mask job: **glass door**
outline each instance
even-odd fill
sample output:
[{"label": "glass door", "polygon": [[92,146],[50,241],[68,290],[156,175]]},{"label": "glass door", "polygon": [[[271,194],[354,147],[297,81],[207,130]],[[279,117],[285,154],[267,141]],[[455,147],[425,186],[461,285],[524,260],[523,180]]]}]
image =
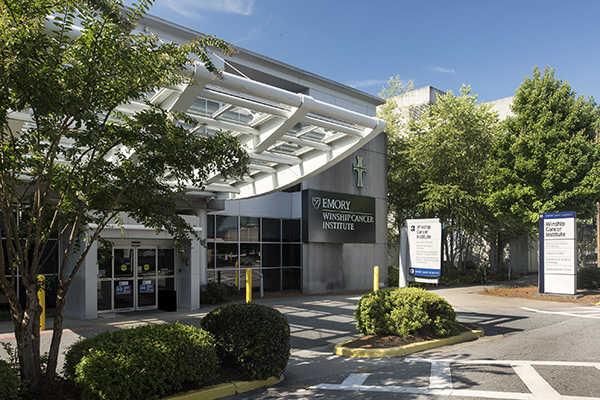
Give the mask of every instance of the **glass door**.
[{"label": "glass door", "polygon": [[98,247],[98,311],[126,311],[158,308],[161,297],[159,291],[167,296],[162,296],[170,302],[176,309],[175,289],[175,250],[171,248],[161,248],[154,246],[140,246],[114,247],[109,244]]},{"label": "glass door", "polygon": [[136,249],[136,256],[137,274],[136,278],[137,298],[137,309],[141,309],[156,308],[157,304],[157,267],[157,253],[156,248],[143,248],[141,247]]},{"label": "glass door", "polygon": [[135,248],[114,248],[113,259],[114,278],[113,282],[114,308],[116,310],[131,310],[135,309],[134,282],[135,277],[134,275],[135,271],[133,267],[134,263],[135,252]]}]

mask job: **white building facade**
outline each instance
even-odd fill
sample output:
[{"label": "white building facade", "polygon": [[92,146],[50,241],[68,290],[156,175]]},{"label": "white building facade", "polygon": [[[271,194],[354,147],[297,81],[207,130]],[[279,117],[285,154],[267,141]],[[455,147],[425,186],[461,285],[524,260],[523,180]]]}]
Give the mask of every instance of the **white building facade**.
[{"label": "white building facade", "polygon": [[[373,266],[380,266],[382,282],[387,275],[387,204],[385,123],[376,117],[376,107],[383,103],[380,99],[357,90],[237,47],[237,54],[226,56],[215,52],[210,55],[223,72],[223,79],[215,78],[198,63],[186,72],[194,76],[194,84],[163,88],[149,96],[148,101],[164,109],[184,112],[201,122],[201,135],[222,129],[239,138],[250,155],[249,174],[238,181],[215,175],[201,188],[189,187],[186,194],[192,206],[179,211],[199,234],[185,250],[185,261],[178,255],[172,238],[164,232],[155,232],[123,214],[121,224],[110,224],[85,260],[70,289],[66,312],[69,317],[91,319],[103,313],[151,309],[198,309],[202,303],[201,286],[214,281],[244,288],[246,268],[251,268],[253,287],[267,291],[295,289],[308,294],[372,288]],[[138,28],[157,35],[161,40],[181,43],[202,34],[149,15]],[[55,274],[61,252],[60,244],[41,271],[48,276]],[[144,108],[146,104],[133,102],[122,106],[120,111],[133,112]],[[14,114],[15,124],[32,123],[25,114]]]}]

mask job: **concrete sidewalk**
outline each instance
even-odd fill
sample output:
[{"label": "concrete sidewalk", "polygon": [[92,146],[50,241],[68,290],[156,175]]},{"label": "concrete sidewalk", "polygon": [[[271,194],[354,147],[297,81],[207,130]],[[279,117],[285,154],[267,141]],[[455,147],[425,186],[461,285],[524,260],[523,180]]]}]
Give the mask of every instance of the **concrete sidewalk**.
[{"label": "concrete sidewalk", "polygon": [[[253,302],[279,309],[290,321],[292,337],[292,351],[308,350],[317,348],[331,352],[336,344],[360,335],[353,317],[354,310],[362,294],[335,294],[288,297],[253,298]],[[198,310],[193,311],[181,309],[175,312],[155,310],[100,314],[97,319],[91,320],[65,319],[61,350],[61,354],[73,343],[82,338],[91,337],[104,331],[128,328],[140,325],[178,322],[199,327],[201,319],[211,311],[224,304],[204,305]],[[514,306],[514,302],[529,302],[535,300],[513,299],[475,294],[487,287],[528,285],[537,283],[537,276],[526,276],[510,282],[502,282],[479,285],[431,288],[430,290],[447,299],[458,311],[466,305],[478,304],[493,307]],[[13,323],[9,321],[0,322],[0,341],[15,344]],[[42,353],[48,351],[52,334],[52,318],[46,321],[47,329],[41,333]],[[0,348],[0,358],[7,358],[7,354]]]}]

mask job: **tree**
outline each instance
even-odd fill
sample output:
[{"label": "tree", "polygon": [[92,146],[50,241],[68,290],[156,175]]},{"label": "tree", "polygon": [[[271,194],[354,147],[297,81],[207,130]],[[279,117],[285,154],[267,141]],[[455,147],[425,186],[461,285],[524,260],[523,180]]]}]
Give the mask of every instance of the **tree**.
[{"label": "tree", "polygon": [[490,151],[493,137],[497,134],[498,118],[489,105],[477,104],[477,95],[471,95],[471,87],[463,86],[459,97],[450,92],[438,97],[435,104],[407,109],[399,106],[394,97],[404,92],[397,78],[389,83],[390,89],[379,95],[387,98],[386,104],[380,108],[378,115],[386,121],[388,137],[388,199],[390,219],[396,231],[400,229],[407,218],[438,217],[445,222],[448,234],[445,249],[447,258],[453,265],[457,256],[462,259],[468,250],[469,235],[465,233],[482,234],[490,215],[482,201],[485,178],[485,167]]},{"label": "tree", "polygon": [[400,77],[396,76],[389,79],[387,88],[383,88],[379,96],[387,102],[378,109],[378,117],[385,120],[388,143],[388,169],[387,173],[388,187],[388,218],[390,226],[389,242],[395,242],[398,233],[404,224],[405,219],[418,216],[418,208],[419,198],[417,194],[420,184],[406,166],[407,162],[405,157],[408,143],[406,136],[406,129],[410,111],[400,107],[394,98],[415,88],[412,80],[405,86]]},{"label": "tree", "polygon": [[457,260],[463,262],[469,249],[470,234],[482,235],[488,223],[489,212],[482,200],[485,180],[485,169],[491,149],[493,138],[497,134],[498,122],[497,113],[491,111],[491,105],[477,104],[477,95],[471,95],[471,87],[463,85],[460,91],[461,95],[457,97],[450,91],[438,98],[419,119],[408,121],[408,167],[421,183],[419,193],[421,197],[419,205],[427,216],[440,218],[446,225],[446,236],[445,247],[446,259],[453,266]]},{"label": "tree", "polygon": [[583,96],[577,96],[568,83],[555,78],[553,69],[547,67],[542,71],[536,66],[531,77],[527,77],[518,89],[512,105],[513,116],[506,118],[504,125],[504,133],[495,141],[490,159],[487,203],[498,217],[506,224],[519,227],[526,232],[536,232],[539,213],[561,211],[576,211],[579,218],[589,219],[594,215],[596,202],[600,193],[600,148],[594,139],[600,116],[598,108],[593,99],[586,100]]},{"label": "tree", "polygon": [[[179,72],[194,62],[191,53],[212,72],[219,73],[205,52],[207,45],[229,52],[227,43],[212,37],[205,37],[180,45],[159,42],[153,35],[133,32],[136,24],[149,8],[151,0],[126,8],[120,0],[81,1],[1,0],[0,51],[2,59],[0,66],[0,116],[2,127],[0,134],[0,221],[3,236],[0,250],[0,287],[9,299],[22,378],[35,388],[42,378],[40,354],[40,307],[37,295],[36,277],[51,248],[61,242],[54,327],[46,372],[47,379],[55,378],[66,298],[74,277],[90,249],[108,222],[126,213],[147,226],[170,233],[181,248],[195,232],[177,213],[177,206],[186,201],[184,191],[187,185],[201,187],[210,174],[219,172],[226,176],[240,176],[246,172],[248,157],[236,139],[224,133],[207,136],[194,133],[196,121],[187,116],[158,109],[148,104],[135,114],[118,112],[118,105],[140,100],[161,86],[194,82]],[[25,306],[21,307],[15,288],[18,273],[25,293]],[[31,122],[24,125],[18,122],[18,115],[31,115]]]}]

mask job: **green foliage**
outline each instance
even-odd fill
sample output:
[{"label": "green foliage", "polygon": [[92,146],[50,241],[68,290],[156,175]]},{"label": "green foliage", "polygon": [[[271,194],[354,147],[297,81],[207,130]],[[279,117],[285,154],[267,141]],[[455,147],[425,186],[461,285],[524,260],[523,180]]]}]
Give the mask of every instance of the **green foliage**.
[{"label": "green foliage", "polygon": [[202,328],[212,333],[216,339],[219,356],[224,365],[228,365],[238,370],[245,379],[265,379],[272,376],[278,377],[282,375],[286,368],[290,353],[290,330],[287,318],[278,311],[269,307],[253,303],[240,303],[217,308],[202,319]]},{"label": "green foliage", "polygon": [[238,289],[232,286],[216,282],[211,282],[201,288],[201,302],[204,304],[215,304],[230,301],[230,296],[238,292]]},{"label": "green foliage", "polygon": [[[241,176],[246,172],[249,157],[237,138],[223,132],[207,135],[195,131],[200,125],[198,121],[180,113],[162,110],[148,101],[164,86],[194,84],[193,78],[183,74],[190,66],[207,69],[217,75],[219,71],[205,52],[210,47],[230,54],[230,45],[213,37],[202,37],[181,45],[160,40],[154,35],[136,29],[153,1],[141,0],[138,5],[126,6],[122,0],[84,2],[33,0],[7,0],[0,2],[0,145],[0,224],[6,232],[6,246],[0,246],[0,271],[12,271],[11,277],[0,273],[0,284],[21,320],[15,322],[26,328],[17,330],[16,339],[22,344],[26,337],[39,341],[39,323],[29,321],[39,321],[40,308],[37,300],[35,278],[52,243],[51,236],[64,238],[57,290],[57,315],[62,315],[69,287],[82,262],[108,222],[126,214],[148,227],[169,232],[180,250],[197,233],[177,211],[186,205],[185,190],[191,186],[202,188],[210,175]],[[28,352],[20,356],[25,380],[35,386],[40,378],[39,347],[34,344],[18,346]],[[60,341],[53,341],[48,364],[50,376],[55,373]],[[17,270],[27,299],[26,310],[22,310],[15,291]],[[15,114],[29,112],[31,124],[23,125],[23,119]],[[67,271],[67,261],[74,266]],[[6,260],[14,263],[6,267]]]},{"label": "green foliage", "polygon": [[539,213],[561,211],[576,211],[578,216],[585,219],[593,215],[596,201],[600,194],[600,147],[595,141],[595,130],[598,126],[599,112],[597,105],[592,99],[587,100],[575,93],[568,83],[554,77],[554,70],[546,67],[542,72],[535,66],[532,77],[526,77],[517,91],[512,107],[514,115],[505,120],[505,134],[499,136],[493,147],[493,155],[489,167],[489,193],[487,202],[497,216],[507,220],[515,220],[528,231],[536,232]]},{"label": "green foliage", "polygon": [[16,400],[21,398],[20,393],[21,383],[18,374],[17,370],[9,363],[5,361],[0,359],[0,399],[9,400]]},{"label": "green foliage", "polygon": [[470,87],[462,86],[460,96],[456,96],[451,92],[438,96],[435,104],[425,105],[407,110],[399,106],[395,99],[388,99],[378,116],[386,120],[388,136],[388,199],[389,219],[397,232],[407,218],[439,217],[446,225],[446,257],[453,262],[456,256],[461,260],[465,258],[470,236],[483,234],[482,227],[487,226],[490,215],[483,201],[485,170],[494,137],[498,130],[498,117],[489,105],[477,104],[477,95],[472,95]]},{"label": "green foliage", "polygon": [[176,323],[170,324],[148,325],[122,330],[105,332],[88,339],[82,340],[72,345],[65,354],[64,374],[83,389],[83,397],[87,399],[156,399],[167,393],[180,390],[188,383],[202,384],[214,377],[219,365],[215,345],[215,341],[209,333],[194,327]]},{"label": "green foliage", "polygon": [[388,287],[398,287],[399,283],[399,270],[398,266],[394,266],[390,265],[389,267],[388,265]]},{"label": "green foliage", "polygon": [[419,336],[448,337],[457,333],[456,322],[456,315],[451,305],[445,300],[437,295],[418,288],[387,288],[364,295],[361,299],[355,311],[355,318],[357,322],[357,328],[365,335],[375,334],[380,335],[393,335],[405,338],[412,335]]},{"label": "green foliage", "polygon": [[591,267],[593,268],[585,268],[579,269],[577,274],[578,284],[578,288],[583,289],[598,289],[600,286],[600,268]]}]

